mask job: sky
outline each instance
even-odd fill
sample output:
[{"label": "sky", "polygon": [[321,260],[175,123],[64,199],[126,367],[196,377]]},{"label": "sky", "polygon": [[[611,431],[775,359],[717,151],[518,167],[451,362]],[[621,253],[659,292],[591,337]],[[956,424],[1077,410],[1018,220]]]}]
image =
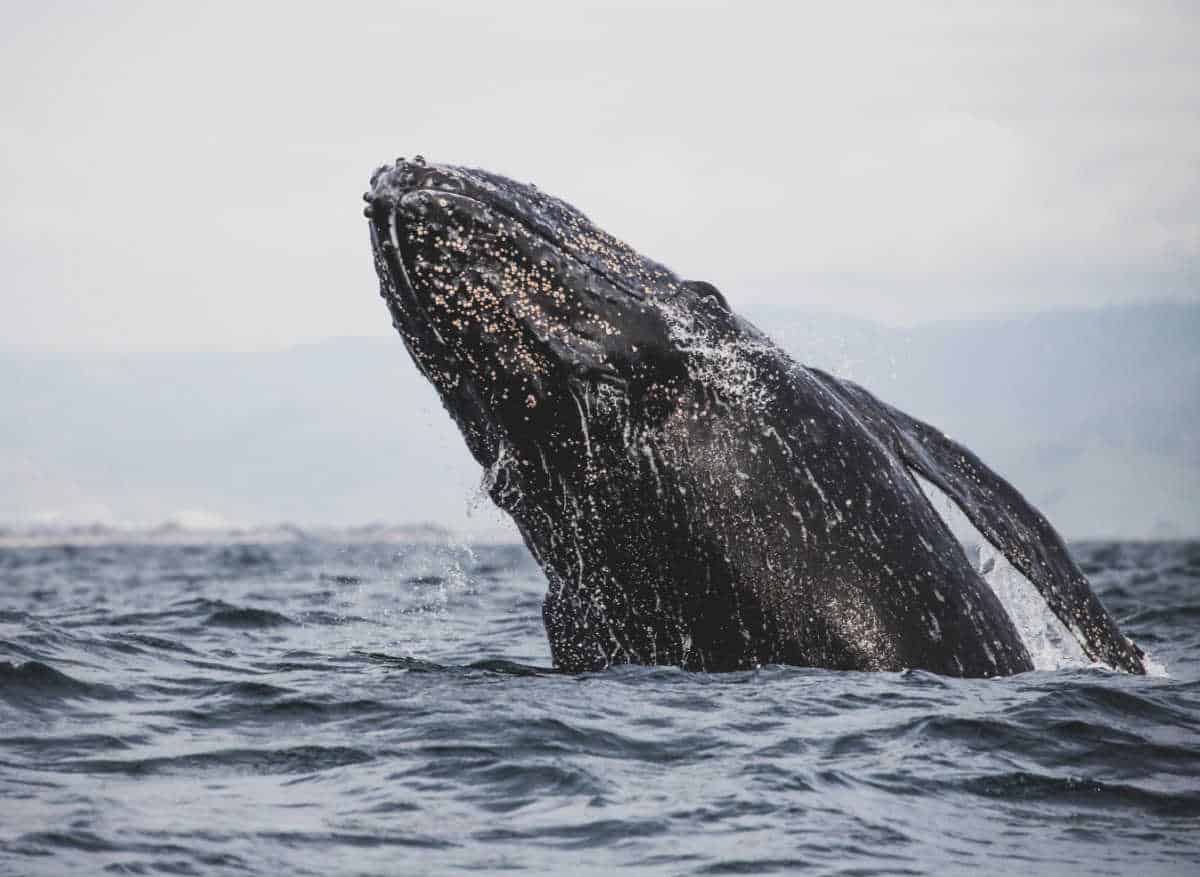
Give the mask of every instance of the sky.
[{"label": "sky", "polygon": [[535,183],[579,206],[599,224],[685,276],[715,282],[733,304],[786,305],[897,324],[1166,299],[1200,300],[1200,7],[1193,3],[698,3],[692,4],[440,3],[4,3],[0,14],[0,348],[74,350],[269,350],[334,336],[383,335],[392,331],[376,287],[359,197],[372,168],[401,154],[479,166]]}]

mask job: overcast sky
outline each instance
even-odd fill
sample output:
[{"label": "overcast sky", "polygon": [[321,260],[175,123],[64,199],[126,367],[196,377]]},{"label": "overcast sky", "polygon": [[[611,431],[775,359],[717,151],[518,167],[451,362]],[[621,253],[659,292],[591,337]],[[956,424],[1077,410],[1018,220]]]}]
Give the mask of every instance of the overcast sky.
[{"label": "overcast sky", "polygon": [[1200,7],[1196,3],[810,4],[458,4],[440,3],[4,3],[0,11],[0,347],[78,349],[272,348],[330,336],[388,333],[388,318],[376,294],[360,197],[372,167],[401,153],[476,165],[528,180],[576,204],[609,230],[685,275],[714,281],[733,303],[777,303],[899,322],[1167,298],[1200,299]]}]

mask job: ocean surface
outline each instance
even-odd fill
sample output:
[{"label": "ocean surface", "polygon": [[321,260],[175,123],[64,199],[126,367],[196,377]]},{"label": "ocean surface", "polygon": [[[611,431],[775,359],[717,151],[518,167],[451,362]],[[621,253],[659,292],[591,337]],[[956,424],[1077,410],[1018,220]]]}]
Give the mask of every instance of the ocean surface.
[{"label": "ocean surface", "polygon": [[553,673],[539,612],[545,579],[522,547],[351,543],[301,538],[277,544],[0,547],[0,874],[381,874],[484,872],[583,874],[887,873],[1200,874],[1200,543],[1083,543],[1072,548],[1106,605],[1163,670],[1144,678],[1073,665],[999,680],[956,680],[922,672],[862,673],[779,667],[719,676],[633,666],[585,676]]}]

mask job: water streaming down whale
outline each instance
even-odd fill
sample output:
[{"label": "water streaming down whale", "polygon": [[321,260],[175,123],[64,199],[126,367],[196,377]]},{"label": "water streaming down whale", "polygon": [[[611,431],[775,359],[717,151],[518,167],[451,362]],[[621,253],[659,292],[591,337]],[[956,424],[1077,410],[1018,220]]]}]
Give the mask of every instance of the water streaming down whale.
[{"label": "water streaming down whale", "polygon": [[797,363],[734,311],[712,284],[685,280],[601,230],[573,207],[534,188],[481,170],[428,163],[419,157],[378,168],[364,197],[382,295],[416,365],[434,385],[486,475],[490,497],[512,517],[549,581],[543,612],[554,663],[573,672],[623,663],[667,664],[712,672],[776,663],[858,670],[917,668],[957,676],[1005,675],[1032,669],[1030,654],[1009,615],[920,488],[917,475],[943,492],[1034,587],[1090,659],[1134,673],[1145,673],[1142,651],[1122,635],[1047,520],[967,449],[853,384]]}]

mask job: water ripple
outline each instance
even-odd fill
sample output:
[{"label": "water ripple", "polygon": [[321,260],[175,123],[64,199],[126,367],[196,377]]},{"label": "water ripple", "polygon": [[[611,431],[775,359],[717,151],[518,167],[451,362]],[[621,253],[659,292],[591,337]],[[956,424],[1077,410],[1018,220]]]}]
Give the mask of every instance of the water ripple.
[{"label": "water ripple", "polygon": [[480,872],[710,874],[813,873],[1190,873],[1200,856],[1196,830],[1200,810],[1200,545],[1091,543],[1075,547],[1104,600],[1170,675],[1138,678],[1087,668],[990,680],[953,680],[924,672],[844,673],[787,666],[713,676],[645,666],[570,676],[551,668],[539,611],[546,583],[528,557],[512,546],[336,545],[299,538],[290,544],[17,549],[0,552],[7,604],[0,612],[0,799],[10,802],[0,823],[0,874],[123,873],[363,874]]}]

